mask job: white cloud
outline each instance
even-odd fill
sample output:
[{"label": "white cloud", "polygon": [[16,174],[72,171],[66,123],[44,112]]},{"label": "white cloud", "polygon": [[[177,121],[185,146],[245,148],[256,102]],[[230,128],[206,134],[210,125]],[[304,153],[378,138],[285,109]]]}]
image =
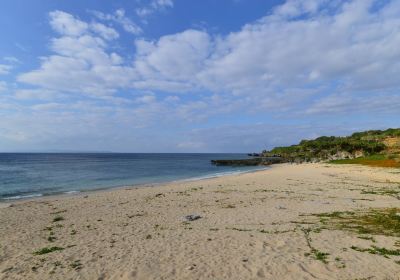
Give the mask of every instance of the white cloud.
[{"label": "white cloud", "polygon": [[31,107],[33,110],[42,111],[56,111],[64,107],[64,105],[59,103],[54,103],[54,102],[52,103],[48,103],[38,104]]},{"label": "white cloud", "polygon": [[15,91],[14,95],[16,99],[21,100],[50,100],[63,97],[63,94],[60,93],[56,91],[41,89],[19,89]]},{"label": "white cloud", "polygon": [[90,25],[90,26],[93,31],[101,35],[104,39],[109,40],[117,39],[119,36],[118,32],[114,29],[106,26],[105,25],[100,23],[95,22]]},{"label": "white cloud", "polygon": [[116,23],[122,26],[122,27],[125,31],[135,35],[138,35],[142,33],[142,30],[140,26],[139,26],[135,23],[129,18],[125,15],[125,10],[123,9],[117,9],[114,13],[110,14],[103,13],[98,11],[92,11],[92,12],[98,19],[106,21],[111,21]]},{"label": "white cloud", "polygon": [[396,114],[400,113],[400,97],[397,92],[391,93],[382,93],[376,92],[372,95],[367,95],[363,94],[353,95],[343,93],[335,94],[325,97],[315,102],[307,109],[306,114],[313,114],[326,115],[335,114],[344,114],[349,112],[356,113],[368,112],[368,114]]},{"label": "white cloud", "polygon": [[203,148],[206,147],[206,143],[197,141],[189,141],[185,142],[182,142],[177,144],[177,148],[184,150],[198,150]]},{"label": "white cloud", "polygon": [[[371,123],[358,123],[351,127],[347,127],[343,122],[338,122],[334,124],[322,125],[313,123],[311,124],[269,124],[271,123],[221,125],[210,128],[197,129],[193,129],[186,133],[175,146],[179,149],[192,152],[250,152],[261,151],[264,149],[270,149],[277,146],[290,145],[297,143],[303,139],[310,139],[325,135],[341,135],[348,135],[355,131],[372,128]],[[381,126],[374,124],[375,126],[381,128]]]},{"label": "white cloud", "polygon": [[118,32],[112,28],[105,25],[101,23],[95,22],[90,23],[90,24],[80,20],[76,17],[68,13],[61,11],[57,10],[49,13],[50,19],[50,24],[53,29],[54,30],[63,36],[67,36],[71,38],[78,37],[89,34],[91,31],[99,35],[106,40],[110,40],[118,38],[119,36]]},{"label": "white cloud", "polygon": [[[87,57],[82,57],[80,52],[75,56],[68,57],[57,55],[49,57],[43,59],[41,68],[35,71],[23,74],[18,77],[18,81],[38,86],[54,91],[78,93],[101,97],[105,95],[109,95],[113,93],[120,87],[127,87],[129,83],[129,79],[133,76],[131,69],[121,66],[112,64],[112,59],[101,51],[97,52],[100,58],[96,57],[96,53],[88,52]],[[93,61],[101,63],[93,65]]]},{"label": "white cloud", "polygon": [[[400,64],[400,2],[354,1],[290,0],[267,16],[225,36],[191,29],[152,40],[137,39],[131,53],[117,54],[113,45],[119,34],[114,28],[119,24],[129,32],[139,34],[141,29],[127,18],[123,9],[110,14],[95,13],[102,23],[95,21],[86,22],[73,15],[58,11],[52,13],[50,17],[51,25],[59,35],[50,41],[51,54],[40,58],[40,66],[36,69],[19,75],[17,81],[31,85],[30,89],[17,89],[5,94],[11,84],[0,82],[0,143],[3,149],[12,149],[21,144],[31,147],[70,148],[71,143],[77,144],[74,149],[109,149],[113,147],[133,151],[245,151],[251,152],[278,145],[292,144],[301,139],[328,134],[344,134],[373,127],[380,128],[392,124],[397,125],[399,112]],[[362,123],[354,120],[349,124],[346,119],[353,113],[370,119]],[[383,124],[377,117],[388,113]],[[199,123],[206,129],[193,129]],[[244,124],[232,125],[239,119]],[[15,62],[2,58],[11,65]]]},{"label": "white cloud", "polygon": [[8,88],[7,83],[4,81],[0,81],[0,92],[3,92],[7,90]]},{"label": "white cloud", "polygon": [[0,75],[5,75],[9,73],[13,67],[11,65],[1,64],[0,65]]},{"label": "white cloud", "polygon": [[57,10],[49,13],[50,19],[50,24],[53,29],[62,35],[75,36],[79,36],[83,34],[88,30],[89,26],[87,23],[80,20],[70,14],[66,13],[62,11]]},{"label": "white cloud", "polygon": [[154,8],[158,8],[173,7],[174,5],[173,0],[153,0],[151,4]]},{"label": "white cloud", "polygon": [[291,18],[306,14],[314,14],[319,11],[319,10],[323,4],[324,5],[329,1],[325,0],[288,0],[283,4],[275,8],[273,16],[278,16],[290,18]]},{"label": "white cloud", "polygon": [[[211,49],[211,40],[208,34],[205,32],[193,30],[187,30],[181,33],[162,37],[156,42],[152,42],[141,40],[136,41],[137,54],[135,62],[135,66],[137,70],[142,76],[142,80],[153,80],[158,79],[177,83],[181,82],[186,83],[190,83],[191,87],[195,86],[191,81],[197,74],[204,69],[206,60],[210,53]],[[147,85],[151,88],[151,82]]]},{"label": "white cloud", "polygon": [[143,96],[136,98],[136,102],[141,103],[149,104],[154,102],[156,101],[156,97],[153,95],[143,95]]},{"label": "white cloud", "polygon": [[8,62],[14,64],[18,64],[22,62],[17,58],[13,56],[7,56],[3,58],[4,60]]},{"label": "white cloud", "polygon": [[[97,36],[89,25],[72,16],[59,12],[60,22],[55,25],[55,30],[61,30],[62,36],[52,40],[51,48],[55,53],[43,59],[40,69],[20,75],[19,81],[39,86],[48,90],[79,93],[102,97],[112,95],[120,89],[160,90],[166,92],[211,92],[220,98],[210,98],[206,95],[196,95],[191,106],[184,104],[176,111],[186,116],[191,112],[195,116],[199,110],[215,110],[219,106],[218,111],[226,113],[230,110],[243,110],[252,111],[256,108],[285,111],[294,110],[305,112],[310,99],[330,96],[351,96],[359,93],[370,94],[378,90],[391,95],[400,87],[400,31],[400,19],[394,11],[400,10],[400,3],[394,0],[376,5],[377,1],[364,1],[328,2],[324,0],[289,0],[265,17],[225,36],[209,34],[208,32],[189,29],[179,33],[163,36],[156,40],[137,39],[135,58],[132,64],[118,54],[108,51],[108,41],[103,37]],[[132,24],[121,9],[112,14],[95,13],[101,20]],[[339,102],[336,106],[345,106]]]},{"label": "white cloud", "polygon": [[[106,51],[108,44],[101,38],[87,31],[73,32],[69,30],[76,30],[69,25],[76,25],[77,19],[70,15],[66,15],[63,12],[53,13],[52,19],[55,19],[56,15],[61,15],[63,24],[61,30],[62,36],[57,38],[53,38],[51,42],[51,49],[56,54],[42,58],[41,67],[34,71],[22,74],[18,76],[18,81],[38,86],[49,92],[70,92],[101,97],[106,95],[110,95],[120,87],[127,87],[134,76],[134,69],[122,65],[123,61],[122,57],[115,53],[109,53]],[[108,28],[102,25],[96,25],[93,23],[87,27],[96,26],[96,32],[107,39],[115,38],[116,34]],[[76,35],[71,36],[72,33]]]},{"label": "white cloud", "polygon": [[152,0],[148,6],[143,7],[136,9],[136,13],[139,17],[144,18],[158,11],[163,10],[167,8],[171,8],[175,5],[174,4],[173,0]]},{"label": "white cloud", "polygon": [[28,138],[25,132],[21,131],[17,131],[13,130],[14,131],[7,131],[2,133],[2,138],[4,138],[13,142],[23,142],[27,140],[28,140]]},{"label": "white cloud", "polygon": [[137,8],[135,11],[138,16],[144,18],[148,16],[153,13],[153,10],[147,7],[143,7],[141,8]]},{"label": "white cloud", "polygon": [[301,106],[303,100],[311,95],[300,93],[327,94],[345,90],[348,96],[360,91],[369,92],[377,90],[385,91],[400,88],[400,48],[398,48],[400,41],[400,19],[391,10],[399,6],[398,1],[392,1],[381,6],[380,10],[376,10],[376,1],[349,1],[334,5],[325,1],[309,1],[288,1],[271,14],[254,23],[245,25],[240,31],[231,33],[226,36],[212,36],[203,31],[188,30],[184,32],[161,37],[157,42],[137,40],[137,55],[135,63],[136,70],[141,74],[141,80],[135,81],[134,86],[144,88],[162,89],[168,91],[204,89],[221,94],[228,93],[250,98],[249,102],[242,102],[248,106],[280,107],[282,102],[291,107]]}]

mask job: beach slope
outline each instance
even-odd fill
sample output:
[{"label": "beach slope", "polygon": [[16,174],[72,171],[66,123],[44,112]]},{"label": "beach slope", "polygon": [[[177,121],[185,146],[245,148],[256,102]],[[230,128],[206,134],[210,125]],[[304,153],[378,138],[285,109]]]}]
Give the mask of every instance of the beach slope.
[{"label": "beach slope", "polygon": [[51,197],[13,203],[0,208],[0,279],[285,279],[400,279],[400,239],[396,217],[400,217],[396,207],[400,208],[400,170],[351,165],[306,164],[298,165],[283,164],[274,166],[269,170],[197,181],[175,183],[153,187],[127,188],[68,196]]}]

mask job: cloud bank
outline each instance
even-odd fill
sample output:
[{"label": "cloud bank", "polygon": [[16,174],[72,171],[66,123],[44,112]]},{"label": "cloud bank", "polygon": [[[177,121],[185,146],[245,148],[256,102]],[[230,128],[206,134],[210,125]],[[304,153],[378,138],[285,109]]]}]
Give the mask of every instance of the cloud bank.
[{"label": "cloud bank", "polygon": [[[355,0],[349,1],[301,0],[288,0],[260,19],[226,35],[217,34],[203,30],[188,29],[181,32],[152,39],[135,37],[130,53],[118,53],[115,48],[121,31],[108,24],[112,22],[133,36],[140,36],[142,29],[127,17],[122,9],[110,14],[95,12],[95,20],[84,21],[73,15],[62,11],[54,11],[49,14],[49,24],[57,35],[50,40],[51,55],[41,57],[40,67],[19,75],[17,81],[29,88],[15,92],[18,99],[33,99],[37,93],[37,100],[43,100],[31,108],[39,115],[58,110],[75,119],[87,117],[80,109],[90,105],[90,112],[109,125],[113,120],[142,129],[163,123],[178,131],[201,124],[208,120],[214,120],[215,126],[227,127],[234,124],[239,116],[266,123],[283,116],[294,119],[310,116],[328,118],[336,114],[349,114],[371,110],[379,114],[381,106],[394,115],[399,115],[400,61],[400,1]],[[168,0],[152,1],[147,11],[136,11],[143,18],[156,10],[173,7],[173,2]],[[196,139],[185,139],[172,145],[178,149],[182,147],[207,150],[209,142],[200,145]],[[8,69],[0,64],[0,73],[7,73]]]}]

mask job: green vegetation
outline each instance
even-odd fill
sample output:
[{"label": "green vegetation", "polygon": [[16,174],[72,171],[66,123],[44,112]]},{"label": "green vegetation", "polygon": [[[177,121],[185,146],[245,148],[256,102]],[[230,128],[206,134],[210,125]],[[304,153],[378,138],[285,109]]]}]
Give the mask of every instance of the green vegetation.
[{"label": "green vegetation", "polygon": [[365,194],[382,195],[391,196],[396,198],[400,198],[400,187],[399,187],[395,189],[387,188],[382,188],[371,190],[363,190],[362,189],[361,194]]},{"label": "green vegetation", "polygon": [[50,242],[54,242],[56,239],[56,237],[52,236],[50,236],[46,239]]},{"label": "green vegetation", "polygon": [[76,270],[78,270],[82,268],[82,264],[81,264],[80,260],[76,260],[70,264],[70,267]]},{"label": "green vegetation", "polygon": [[222,206],[222,208],[226,208],[231,209],[236,208],[236,206],[231,204],[226,205]]},{"label": "green vegetation", "polygon": [[371,165],[370,162],[380,161],[384,161],[383,166],[400,167],[400,129],[389,129],[384,131],[378,130],[374,130],[363,132],[358,132],[346,137],[324,136],[311,140],[302,140],[299,144],[285,147],[277,147],[269,151],[263,151],[263,156],[274,156],[279,155],[289,161],[295,161],[300,162],[318,160],[341,159],[345,161],[337,161],[333,163],[358,163]]},{"label": "green vegetation", "polygon": [[61,247],[53,246],[55,247],[45,247],[41,249],[34,252],[32,253],[35,255],[42,255],[50,253],[56,251],[61,251],[65,249]]},{"label": "green vegetation", "polygon": [[399,159],[397,157],[393,158],[393,155],[377,154],[376,155],[372,155],[370,156],[351,159],[346,159],[334,160],[330,161],[330,163],[335,164],[357,164],[373,166],[380,167],[400,167],[400,161],[399,161],[395,159]]},{"label": "green vegetation", "polygon": [[359,139],[363,139],[367,140],[380,138],[382,139],[388,137],[400,137],[400,129],[393,129],[391,128],[383,131],[381,130],[373,130],[362,132],[357,132],[352,135],[353,138]]},{"label": "green vegetation", "polygon": [[330,254],[325,252],[323,252],[315,248],[312,244],[312,240],[310,236],[310,232],[312,232],[312,229],[310,228],[302,228],[303,233],[304,233],[307,244],[310,249],[310,253],[306,253],[303,255],[308,256],[312,255],[315,260],[318,260],[326,264],[328,263],[327,259]]},{"label": "green vegetation", "polygon": [[323,252],[313,249],[315,250],[312,250],[312,254],[313,253],[315,259],[323,262],[324,263],[328,263],[327,261],[327,257],[331,254]]},{"label": "green vegetation", "polygon": [[327,213],[313,214],[318,217],[331,218],[341,218],[343,214],[344,215],[354,215],[354,212],[350,211],[346,211],[342,212],[339,211],[335,211],[330,213]]},{"label": "green vegetation", "polygon": [[243,229],[234,227],[230,228],[227,227],[226,229],[228,230],[232,230],[245,232],[252,231],[251,229]]},{"label": "green vegetation", "polygon": [[319,214],[314,215],[316,216],[324,218],[323,222],[325,225],[335,229],[354,231],[360,234],[381,235],[393,236],[400,237],[400,208],[390,208],[388,209],[372,209],[366,212],[338,212]]},{"label": "green vegetation", "polygon": [[350,164],[357,163],[357,161],[369,160],[374,161],[384,160],[388,158],[385,155],[381,154],[374,154],[376,155],[365,156],[367,157],[362,157],[354,159],[348,159],[334,160],[330,161],[330,163],[341,164]]},{"label": "green vegetation", "polygon": [[359,239],[362,239],[371,241],[375,243],[376,241],[373,237],[369,236],[358,236]]},{"label": "green vegetation", "polygon": [[356,246],[352,246],[351,249],[361,252],[367,252],[371,254],[375,254],[384,256],[386,257],[391,255],[394,256],[400,256],[400,250],[392,250],[384,248],[377,247],[375,246],[371,246],[371,248],[360,248]]},{"label": "green vegetation", "polygon": [[59,214],[67,212],[67,210],[61,210],[59,211],[58,211],[50,213],[51,214]]},{"label": "green vegetation", "polygon": [[64,217],[60,216],[56,216],[53,220],[53,222],[63,221],[64,219]]}]

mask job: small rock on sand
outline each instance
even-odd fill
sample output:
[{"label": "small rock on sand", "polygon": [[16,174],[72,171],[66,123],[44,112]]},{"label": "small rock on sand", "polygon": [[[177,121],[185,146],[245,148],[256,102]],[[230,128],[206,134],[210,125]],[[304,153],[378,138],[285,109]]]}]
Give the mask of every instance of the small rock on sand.
[{"label": "small rock on sand", "polygon": [[194,221],[199,219],[202,218],[200,215],[195,214],[191,214],[191,215],[184,216],[183,219],[186,221]]}]

